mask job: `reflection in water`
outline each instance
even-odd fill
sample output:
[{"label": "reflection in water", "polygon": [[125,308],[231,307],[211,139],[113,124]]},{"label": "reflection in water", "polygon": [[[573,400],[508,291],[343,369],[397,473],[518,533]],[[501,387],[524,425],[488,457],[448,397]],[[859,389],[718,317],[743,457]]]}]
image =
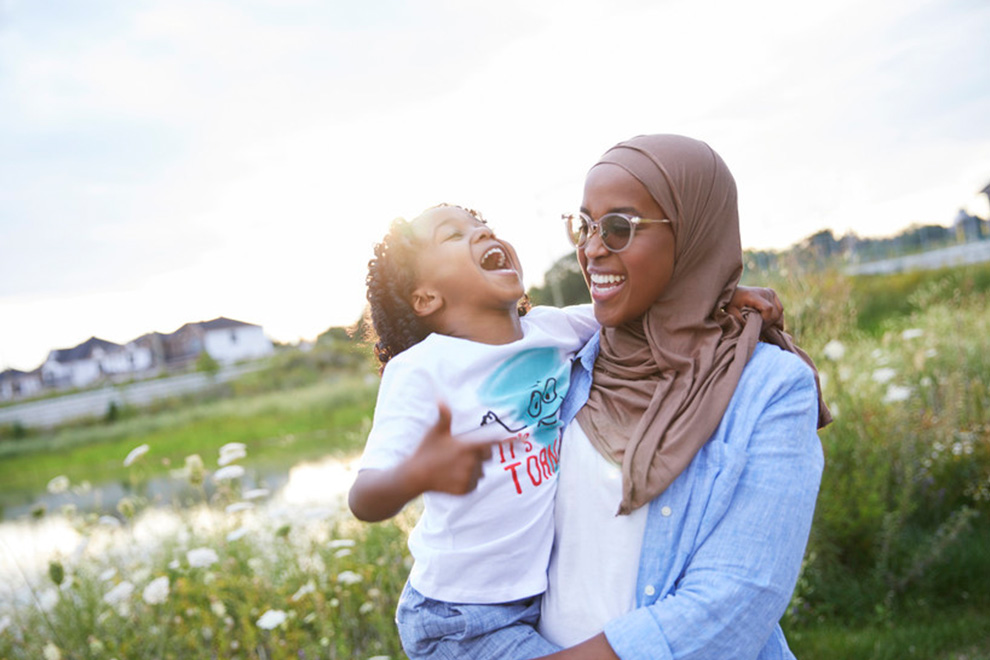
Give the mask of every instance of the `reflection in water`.
[{"label": "reflection in water", "polygon": [[25,582],[37,585],[52,559],[74,563],[86,556],[114,556],[121,565],[147,555],[164,544],[174,543],[183,546],[192,533],[224,534],[230,542],[270,521],[295,522],[333,518],[344,511],[346,494],[354,480],[356,461],[329,458],[318,462],[301,463],[291,468],[283,486],[266,500],[267,490],[254,488],[244,491],[243,501],[220,511],[201,504],[180,513],[174,508],[149,508],[139,514],[131,524],[123,525],[117,517],[103,515],[93,531],[83,534],[77,530],[77,521],[70,516],[55,514],[35,521],[29,518],[0,522],[0,586],[0,607],[9,596],[14,604],[29,602],[44,595],[32,592]]}]

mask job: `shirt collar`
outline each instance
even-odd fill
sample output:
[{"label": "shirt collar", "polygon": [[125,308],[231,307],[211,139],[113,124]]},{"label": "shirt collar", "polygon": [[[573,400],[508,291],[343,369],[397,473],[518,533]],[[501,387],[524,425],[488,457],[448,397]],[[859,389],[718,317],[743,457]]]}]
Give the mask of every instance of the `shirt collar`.
[{"label": "shirt collar", "polygon": [[600,349],[600,329],[591,337],[585,345],[576,355],[574,359],[586,372],[591,373]]}]

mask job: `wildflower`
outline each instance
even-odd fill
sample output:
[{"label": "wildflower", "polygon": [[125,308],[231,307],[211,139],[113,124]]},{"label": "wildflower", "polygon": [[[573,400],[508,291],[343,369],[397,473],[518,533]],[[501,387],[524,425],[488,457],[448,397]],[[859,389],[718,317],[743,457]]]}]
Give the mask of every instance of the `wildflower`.
[{"label": "wildflower", "polygon": [[287,616],[285,612],[281,610],[268,610],[263,613],[256,623],[257,627],[267,630],[273,629],[286,622]]},{"label": "wildflower", "polygon": [[924,336],[924,330],[917,328],[910,328],[912,329],[907,329],[902,332],[901,336],[903,340],[910,340],[918,338]]},{"label": "wildflower", "polygon": [[46,643],[43,649],[43,654],[44,660],[62,660],[61,649],[52,642],[50,641]]},{"label": "wildflower", "polygon": [[368,659],[369,660],[391,660],[391,657],[387,655],[376,655],[378,656],[373,656]]},{"label": "wildflower", "polygon": [[129,467],[136,461],[145,455],[149,451],[150,447],[146,444],[142,444],[130,451],[125,458],[123,462],[123,467]]},{"label": "wildflower", "polygon": [[253,500],[260,499],[266,497],[270,495],[270,491],[266,488],[256,488],[245,491],[242,495],[242,498],[246,500]]},{"label": "wildflower", "polygon": [[149,583],[143,591],[142,596],[145,603],[152,605],[163,603],[167,598],[169,594],[169,587],[170,585],[168,576],[160,576]]},{"label": "wildflower", "polygon": [[180,561],[176,559],[172,559],[167,566],[170,570],[178,570],[181,566]]},{"label": "wildflower", "polygon": [[343,558],[352,554],[352,550],[348,548],[343,548],[338,550],[334,553],[334,557],[340,559],[338,558]]},{"label": "wildflower", "polygon": [[185,465],[184,469],[186,478],[192,486],[197,487],[203,484],[205,477],[205,467],[202,458],[197,454],[193,454],[185,457]]},{"label": "wildflower", "polygon": [[351,585],[356,584],[362,581],[362,576],[350,570],[346,570],[337,575],[337,582],[346,585]]},{"label": "wildflower", "polygon": [[110,580],[114,578],[117,574],[116,568],[108,568],[102,572],[99,576],[99,580],[105,582]]},{"label": "wildflower", "polygon": [[221,618],[226,616],[227,612],[224,603],[221,601],[213,601],[210,606],[211,610],[216,617]]},{"label": "wildflower", "polygon": [[229,505],[225,508],[226,513],[230,513],[230,514],[252,509],[254,505],[250,502],[246,502],[242,501],[240,502],[236,502]]},{"label": "wildflower", "polygon": [[366,602],[361,605],[359,609],[359,613],[363,615],[370,613],[374,610],[374,606],[371,602]]},{"label": "wildflower", "polygon": [[229,542],[233,542],[238,540],[246,535],[249,531],[247,527],[242,526],[226,534],[226,540]]},{"label": "wildflower", "polygon": [[213,476],[214,481],[221,481],[239,479],[244,476],[245,472],[244,467],[237,465],[228,465],[216,471]]},{"label": "wildflower", "polygon": [[356,543],[353,539],[337,539],[329,542],[327,546],[331,549],[344,548],[354,547]]},{"label": "wildflower", "polygon": [[839,361],[844,357],[845,351],[844,345],[839,340],[831,340],[824,346],[823,351],[826,358],[832,361]]},{"label": "wildflower", "polygon": [[0,635],[2,635],[5,630],[12,625],[12,620],[9,615],[5,615],[0,618]]},{"label": "wildflower", "polygon": [[61,585],[65,577],[65,572],[63,564],[56,560],[49,561],[49,576],[53,583],[57,586]]},{"label": "wildflower", "polygon": [[58,475],[50,480],[47,485],[48,492],[52,494],[60,494],[66,492],[70,486],[70,482],[67,476],[63,475]]},{"label": "wildflower", "polygon": [[888,388],[883,400],[886,403],[891,403],[900,402],[908,399],[912,392],[910,387],[895,385],[897,384],[890,384]]},{"label": "wildflower", "polygon": [[133,518],[137,511],[137,506],[133,497],[124,497],[119,500],[117,504],[117,511],[126,518],[129,519]]},{"label": "wildflower", "polygon": [[290,602],[295,602],[307,595],[316,591],[315,583],[311,580],[305,584],[300,587],[290,598]]},{"label": "wildflower", "polygon": [[131,582],[124,580],[116,585],[103,596],[103,601],[112,606],[116,606],[129,600],[134,590],[134,586]]},{"label": "wildflower", "polygon": [[42,592],[39,598],[39,605],[41,610],[46,613],[52,611],[59,601],[60,596],[59,591],[55,588],[50,588]]},{"label": "wildflower", "polygon": [[872,381],[882,384],[889,382],[896,374],[896,372],[893,368],[883,367],[885,368],[876,369],[872,375]]},{"label": "wildflower", "polygon": [[107,515],[101,515],[98,519],[98,524],[111,527],[120,527],[121,523],[119,519],[113,516]]},{"label": "wildflower", "polygon": [[190,549],[186,554],[188,563],[191,567],[200,568],[209,566],[219,561],[218,555],[212,548],[204,547]]},{"label": "wildflower", "polygon": [[220,448],[219,453],[218,466],[225,466],[239,459],[246,457],[246,445],[242,443],[233,442],[226,444]]}]

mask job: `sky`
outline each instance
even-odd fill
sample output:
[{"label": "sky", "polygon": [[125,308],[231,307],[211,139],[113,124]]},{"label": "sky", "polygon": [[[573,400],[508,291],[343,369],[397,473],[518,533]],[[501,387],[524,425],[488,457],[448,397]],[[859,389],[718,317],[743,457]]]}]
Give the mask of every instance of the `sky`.
[{"label": "sky", "polygon": [[0,0],[0,368],[35,369],[52,349],[72,347],[92,336],[123,343],[150,331],[172,332],[184,323],[224,316],[262,325],[271,339],[286,342],[313,338],[328,327],[352,324],[362,315],[367,262],[391,221],[445,200],[479,209],[521,255],[527,287],[539,283],[551,264],[570,250],[559,216],[580,206],[583,175],[607,147],[639,133],[680,133],[704,140],[723,156],[738,181],[743,245],[748,248],[783,249],[822,229],[865,236],[888,236],[916,223],[950,225],[961,207],[987,218],[987,199],[976,194],[990,181],[990,7],[984,0],[836,0],[803,4],[786,0],[502,0],[344,1],[332,0]]}]

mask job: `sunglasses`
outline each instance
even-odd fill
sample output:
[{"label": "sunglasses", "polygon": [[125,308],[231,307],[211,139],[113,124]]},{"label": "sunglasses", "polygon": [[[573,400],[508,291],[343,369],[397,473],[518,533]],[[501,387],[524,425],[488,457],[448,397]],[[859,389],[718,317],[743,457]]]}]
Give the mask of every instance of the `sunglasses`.
[{"label": "sunglasses", "polygon": [[647,219],[623,213],[607,213],[597,221],[592,220],[589,215],[582,212],[578,214],[563,215],[569,239],[576,248],[583,248],[587,243],[591,235],[597,230],[604,246],[613,253],[621,252],[629,247],[633,239],[635,229],[639,224],[670,223],[670,219]]}]

